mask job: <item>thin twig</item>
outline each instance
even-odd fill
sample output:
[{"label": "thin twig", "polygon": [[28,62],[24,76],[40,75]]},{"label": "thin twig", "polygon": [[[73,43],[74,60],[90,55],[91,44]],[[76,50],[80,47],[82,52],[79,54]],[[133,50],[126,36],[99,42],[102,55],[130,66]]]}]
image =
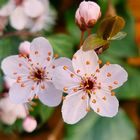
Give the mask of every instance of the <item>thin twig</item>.
[{"label": "thin twig", "polygon": [[0,38],[4,38],[14,36],[19,36],[23,37],[24,36],[29,36],[27,37],[31,36],[36,37],[36,36],[40,36],[42,34],[38,33],[34,33],[27,31],[21,30],[23,31],[18,31],[6,33],[1,36]]},{"label": "thin twig", "polygon": [[81,35],[79,49],[83,43],[84,37],[84,31],[81,31]]}]

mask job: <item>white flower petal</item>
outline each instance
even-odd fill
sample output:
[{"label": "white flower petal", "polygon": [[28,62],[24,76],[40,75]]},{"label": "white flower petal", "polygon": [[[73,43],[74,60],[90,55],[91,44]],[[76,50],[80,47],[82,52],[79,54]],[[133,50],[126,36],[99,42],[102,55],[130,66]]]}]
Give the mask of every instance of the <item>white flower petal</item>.
[{"label": "white flower petal", "polygon": [[7,89],[9,89],[16,81],[17,80],[7,77],[9,76],[4,76],[4,84]]},{"label": "white flower petal", "polygon": [[62,91],[59,90],[55,88],[53,84],[52,83],[48,83],[44,86],[46,86],[44,89],[40,90],[40,92],[38,94],[39,99],[41,100],[43,104],[53,107],[51,106],[58,106],[60,103],[62,99],[62,93],[63,95]]},{"label": "white flower petal", "polygon": [[14,124],[17,118],[17,116],[14,116],[16,115],[12,113],[14,112],[8,112],[10,113],[5,113],[7,114],[3,113],[0,118],[2,121],[4,123],[8,125],[10,125]]},{"label": "white flower petal", "polygon": [[17,118],[25,118],[27,115],[25,108],[23,104],[16,104],[11,101],[9,97],[10,96],[7,96],[0,99],[0,111],[1,109],[0,115],[0,119],[5,123],[9,125],[11,125],[15,122]]},{"label": "white flower petal", "polygon": [[33,82],[29,81],[27,82],[26,83],[25,81],[24,86],[20,86],[22,85],[19,83],[12,84],[14,85],[11,87],[9,92],[10,98],[13,102],[18,104],[21,103],[25,103],[32,99],[34,95],[34,91],[32,90]]},{"label": "white flower petal", "polygon": [[93,94],[91,95],[90,104],[91,108],[98,114],[105,117],[112,117],[116,115],[118,111],[119,103],[116,97],[111,95],[112,94],[108,91],[103,90],[101,89],[102,90],[97,90],[95,95]]},{"label": "white flower petal", "polygon": [[11,14],[15,7],[14,1],[12,0],[9,1],[9,2],[0,9],[0,16],[5,16],[3,17],[8,16]]},{"label": "white flower petal", "polygon": [[35,18],[41,15],[41,13],[42,15],[45,9],[44,5],[43,4],[40,0],[25,0],[24,4],[23,7],[24,5],[24,10],[27,15],[32,18]]},{"label": "white flower petal", "polygon": [[27,60],[24,59],[26,58],[20,57],[17,55],[12,55],[14,56],[10,56],[6,58],[2,61],[1,67],[5,75],[9,76],[11,78],[16,78],[17,76],[26,75],[29,73],[28,67]]},{"label": "white flower petal", "polygon": [[98,57],[96,53],[92,50],[93,51],[85,51],[87,52],[82,51],[82,49],[78,50],[74,55],[72,61],[75,72],[76,73],[79,75],[84,76],[82,75],[87,74],[91,75],[89,74],[94,74],[96,70],[96,68],[97,70],[99,66],[98,61]]},{"label": "white flower petal", "polygon": [[64,57],[60,57],[60,58],[53,60],[51,66],[48,67],[52,69],[50,70],[52,73],[53,76],[55,68],[59,67],[60,66],[67,66],[69,69],[70,70],[73,72],[74,72],[72,64],[72,61],[69,59]]},{"label": "white flower petal", "polygon": [[36,32],[42,30],[43,28],[46,29],[45,27],[46,23],[46,17],[43,15],[39,17],[34,21],[34,23],[30,29],[31,32]]},{"label": "white flower petal", "polygon": [[53,53],[53,49],[52,49],[51,45],[48,40],[43,37],[37,37],[39,38],[35,38],[31,43],[30,57],[34,64],[37,65],[35,64],[39,63],[39,65],[44,65],[49,64],[52,60]]},{"label": "white flower petal", "polygon": [[110,65],[105,65],[100,69],[100,73],[99,71],[97,78],[98,76],[98,81],[100,81],[106,88],[110,88],[111,87],[113,89],[120,87],[122,84],[123,86],[123,83],[127,81],[128,75],[126,71],[119,65],[115,64],[108,64]]},{"label": "white flower petal", "polygon": [[24,104],[16,104],[15,107],[14,111],[15,109],[15,116],[16,114],[18,118],[22,118],[22,119],[26,118],[27,114]]},{"label": "white flower petal", "polygon": [[62,66],[68,66],[68,68],[72,70],[72,61],[69,59],[65,57],[61,57],[57,59],[56,58],[53,62],[53,64],[55,67]]},{"label": "white flower petal", "polygon": [[61,67],[57,67],[54,71],[53,78],[52,76],[53,83],[57,89],[59,89],[65,92],[69,93],[69,87],[71,90],[72,86],[73,88],[79,86],[80,84],[80,78],[72,72],[71,72],[67,66],[59,66]]},{"label": "white flower petal", "polygon": [[22,29],[26,28],[27,22],[28,22],[28,18],[25,14],[23,10],[23,7],[19,6],[11,13],[10,18],[11,26],[18,30],[22,30]]},{"label": "white flower petal", "polygon": [[87,95],[87,99],[83,100],[82,97],[83,94],[80,92],[78,92],[78,93],[70,95],[67,95],[65,99],[64,100],[62,107],[62,114],[64,121],[65,122],[69,124],[74,124],[76,123],[86,116],[87,112],[86,110],[87,108],[87,103],[89,99],[88,100],[88,96]]}]

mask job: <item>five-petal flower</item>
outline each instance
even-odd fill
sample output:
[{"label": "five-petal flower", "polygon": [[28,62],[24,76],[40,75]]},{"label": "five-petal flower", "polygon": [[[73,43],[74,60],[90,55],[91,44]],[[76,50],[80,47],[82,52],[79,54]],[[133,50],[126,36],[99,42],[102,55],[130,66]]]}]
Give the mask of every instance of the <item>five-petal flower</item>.
[{"label": "five-petal flower", "polygon": [[73,124],[77,122],[85,116],[91,107],[96,113],[102,116],[108,117],[112,117],[116,115],[118,111],[119,102],[115,96],[114,92],[112,90],[122,85],[127,79],[128,75],[126,71],[120,66],[116,64],[109,64],[109,63],[105,65],[101,68],[99,68],[99,63],[101,62],[98,58],[98,57],[94,51],[95,50],[84,52],[80,48],[74,55],[72,61],[73,69],[72,67],[62,66],[57,67],[55,70],[53,78],[53,82],[57,89],[63,90],[65,92],[69,94],[64,98],[64,101],[62,107],[62,114],[63,118],[66,123]]},{"label": "five-petal flower", "polygon": [[19,55],[10,56],[4,59],[2,62],[1,66],[3,71],[7,76],[16,80],[16,81],[12,86],[9,91],[10,97],[15,103],[24,103],[30,101],[32,98],[37,97],[45,104],[49,106],[56,106],[60,104],[62,96],[62,91],[56,89],[52,83],[52,77],[54,70],[57,66],[66,65],[70,66],[69,65],[71,64],[69,59],[65,58],[53,59],[53,50],[48,40],[42,37],[38,37],[33,40],[30,45],[30,52],[29,56],[23,55]]}]

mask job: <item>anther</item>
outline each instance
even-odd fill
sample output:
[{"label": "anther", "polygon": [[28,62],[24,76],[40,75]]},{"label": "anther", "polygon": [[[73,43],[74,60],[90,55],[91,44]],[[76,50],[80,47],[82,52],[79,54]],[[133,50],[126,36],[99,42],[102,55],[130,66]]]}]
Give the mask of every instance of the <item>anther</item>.
[{"label": "anther", "polygon": [[63,88],[64,92],[68,91],[68,89],[69,88],[65,87]]},{"label": "anther", "polygon": [[66,66],[64,66],[63,69],[66,70],[69,68]]},{"label": "anther", "polygon": [[107,77],[111,77],[111,73],[107,73]]}]

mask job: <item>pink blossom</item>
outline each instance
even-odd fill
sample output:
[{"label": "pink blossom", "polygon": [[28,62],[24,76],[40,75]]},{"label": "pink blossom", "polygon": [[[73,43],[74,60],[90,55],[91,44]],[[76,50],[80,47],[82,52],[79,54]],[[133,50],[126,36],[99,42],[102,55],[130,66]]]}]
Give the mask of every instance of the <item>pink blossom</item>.
[{"label": "pink blossom", "polygon": [[4,59],[2,62],[1,66],[4,73],[9,77],[15,79],[16,82],[11,87],[9,92],[11,100],[15,102],[16,103],[24,103],[30,101],[35,97],[37,97],[45,104],[49,106],[56,106],[60,104],[62,96],[62,91],[59,90],[55,88],[52,82],[52,76],[54,73],[55,68],[58,66],[64,65],[68,65],[69,67],[71,61],[69,59],[65,58],[53,59],[53,50],[48,40],[42,37],[38,37],[33,40],[30,45],[30,53],[28,57],[24,55],[19,55],[10,56]]},{"label": "pink blossom", "polygon": [[81,30],[86,30],[88,28],[92,28],[97,21],[98,19],[101,15],[100,9],[99,5],[94,2],[90,1],[84,1],[80,3],[79,7],[76,12],[75,17],[77,25],[79,26]]},{"label": "pink blossom", "polygon": [[23,126],[24,130],[28,132],[32,132],[36,129],[37,125],[37,121],[35,120],[36,119],[31,116],[27,116],[24,120],[23,122]]},{"label": "pink blossom", "polygon": [[22,104],[16,104],[11,101],[9,97],[10,96],[6,96],[6,97],[0,99],[0,120],[4,123],[8,125],[10,125],[14,124],[15,121],[19,118],[24,119],[27,115],[27,113],[24,105]]},{"label": "pink blossom", "polygon": [[16,29],[19,30],[28,29],[32,32],[36,32],[42,30],[42,29],[49,30],[50,27],[54,24],[55,16],[51,14],[52,12],[50,7],[49,6],[49,1],[47,0],[9,0],[9,2],[0,9],[0,16],[5,17],[9,17],[11,26]]},{"label": "pink blossom", "polygon": [[83,118],[91,108],[98,114],[102,116],[108,117],[112,117],[116,115],[118,111],[119,102],[115,96],[114,92],[112,90],[117,88],[121,86],[127,79],[128,75],[126,71],[120,66],[116,64],[109,64],[109,63],[105,65],[101,68],[99,68],[99,62],[100,62],[97,55],[93,50],[85,52],[83,52],[82,49],[79,50],[75,53],[73,57],[72,62],[73,67],[63,66],[56,67],[53,78],[53,82],[57,89],[62,90],[68,94],[65,98],[62,107],[62,114],[63,118],[66,123],[73,124],[77,122]]},{"label": "pink blossom", "polygon": [[30,51],[30,42],[26,41],[25,41],[21,43],[20,42],[19,48],[19,52],[22,54],[29,55]]}]

